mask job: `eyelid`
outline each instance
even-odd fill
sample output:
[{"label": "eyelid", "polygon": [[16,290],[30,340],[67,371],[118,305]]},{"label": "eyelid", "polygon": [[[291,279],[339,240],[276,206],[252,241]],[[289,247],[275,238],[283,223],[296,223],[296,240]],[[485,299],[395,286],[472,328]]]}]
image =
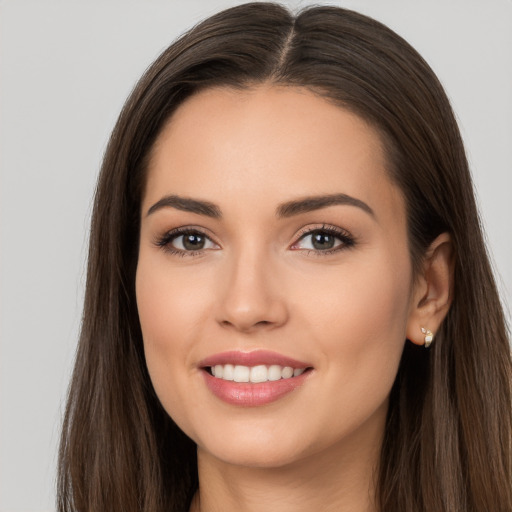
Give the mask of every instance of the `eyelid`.
[{"label": "eyelid", "polygon": [[[347,230],[339,227],[327,224],[319,224],[317,225],[309,225],[302,228],[294,237],[294,242],[289,248],[293,250],[299,250],[311,252],[320,255],[325,255],[354,246],[356,242],[355,237]],[[339,244],[330,249],[323,250],[311,249],[304,249],[296,247],[297,244],[306,237],[311,235],[316,232],[324,232],[329,234],[340,240]]]},{"label": "eyelid", "polygon": [[330,232],[336,234],[346,235],[347,237],[351,237],[351,234],[345,229],[330,224],[324,223],[319,223],[315,224],[309,224],[301,228],[293,237],[298,240],[305,235],[311,233],[315,231],[325,231]]},{"label": "eyelid", "polygon": [[[211,250],[217,250],[221,248],[220,244],[215,239],[205,228],[193,225],[188,226],[182,226],[165,231],[163,234],[156,236],[153,242],[158,248],[175,255],[186,256],[192,256]],[[172,241],[182,236],[194,233],[198,234],[208,239],[217,248],[204,248],[193,251],[179,249],[171,245]]]}]

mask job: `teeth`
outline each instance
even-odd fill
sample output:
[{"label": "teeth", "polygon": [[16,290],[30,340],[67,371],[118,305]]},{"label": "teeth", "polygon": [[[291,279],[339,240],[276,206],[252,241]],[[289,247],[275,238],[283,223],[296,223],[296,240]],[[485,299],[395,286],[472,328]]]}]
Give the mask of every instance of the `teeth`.
[{"label": "teeth", "polygon": [[276,381],[282,379],[287,379],[301,375],[305,370],[305,368],[300,368],[284,367],[277,365],[272,365],[268,366],[262,365],[251,367],[240,365],[235,365],[228,364],[224,365],[216,365],[210,368],[212,375],[223,380],[233,381],[243,383],[260,383],[270,381]]},{"label": "teeth", "polygon": [[266,382],[268,379],[268,371],[265,365],[260,365],[258,366],[252,367],[250,370],[250,376],[249,378],[250,382],[255,383]]},{"label": "teeth", "polygon": [[234,366],[229,364],[223,366],[223,368],[221,372],[222,374],[222,379],[230,381],[234,380]]},{"label": "teeth", "polygon": [[250,374],[250,368],[246,366],[236,365],[234,368],[234,379],[232,379],[236,382],[249,382]]},{"label": "teeth", "polygon": [[291,378],[293,375],[293,368],[291,367],[284,367],[282,371],[282,378],[284,379]]},{"label": "teeth", "polygon": [[282,373],[282,367],[278,365],[273,365],[269,367],[268,372],[268,380],[271,381],[276,381],[281,379]]}]

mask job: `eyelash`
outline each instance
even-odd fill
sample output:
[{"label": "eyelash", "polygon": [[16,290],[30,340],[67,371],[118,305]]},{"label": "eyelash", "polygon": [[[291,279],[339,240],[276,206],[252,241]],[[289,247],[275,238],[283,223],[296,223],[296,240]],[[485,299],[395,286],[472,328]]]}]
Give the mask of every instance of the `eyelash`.
[{"label": "eyelash", "polygon": [[354,247],[356,243],[355,239],[348,231],[334,226],[324,224],[320,226],[311,228],[311,227],[306,228],[299,233],[296,242],[292,245],[294,246],[307,237],[317,233],[327,234],[333,236],[342,242],[331,249],[325,250],[309,249],[305,250],[308,256],[311,255],[320,257],[325,256]]},{"label": "eyelash", "polygon": [[211,241],[211,238],[202,231],[198,229],[189,227],[183,227],[174,229],[166,233],[155,241],[155,245],[172,255],[183,257],[188,257],[200,255],[204,249],[193,251],[187,251],[174,248],[170,243],[180,236],[191,235],[198,235]]},{"label": "eyelash", "polygon": [[[338,239],[341,243],[331,249],[326,250],[310,249],[301,249],[307,251],[307,255],[322,256],[326,256],[342,250],[351,248],[355,246],[356,242],[355,238],[348,231],[326,224],[312,228],[308,227],[301,231],[297,236],[297,241],[292,244],[292,248],[307,237],[317,233],[321,233],[331,235]],[[202,254],[205,249],[201,249],[193,251],[188,251],[174,248],[171,244],[176,238],[186,235],[198,235],[207,239],[214,243],[209,236],[199,229],[188,227],[180,227],[172,230],[166,233],[155,241],[155,245],[170,254],[181,257],[192,257]]]}]

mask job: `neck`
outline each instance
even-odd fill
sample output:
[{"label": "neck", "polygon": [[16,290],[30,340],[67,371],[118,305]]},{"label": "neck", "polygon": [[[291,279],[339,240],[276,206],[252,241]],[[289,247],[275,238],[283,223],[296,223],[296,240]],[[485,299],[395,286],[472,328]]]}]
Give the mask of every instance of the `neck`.
[{"label": "neck", "polygon": [[353,439],[346,439],[337,446],[330,446],[328,450],[308,456],[277,468],[264,468],[235,465],[222,461],[203,450],[198,448],[199,490],[194,499],[190,512],[269,512],[277,510],[281,512],[304,512],[314,510],[325,512],[377,512],[374,500],[376,469],[378,464],[382,437],[377,435],[370,443],[358,443]]}]

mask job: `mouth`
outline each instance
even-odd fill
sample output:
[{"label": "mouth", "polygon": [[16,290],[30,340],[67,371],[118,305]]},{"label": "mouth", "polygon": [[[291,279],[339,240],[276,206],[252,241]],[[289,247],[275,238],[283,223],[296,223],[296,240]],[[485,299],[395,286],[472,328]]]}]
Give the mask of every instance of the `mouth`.
[{"label": "mouth", "polygon": [[255,383],[274,382],[283,379],[288,379],[300,376],[306,371],[310,370],[310,367],[304,367],[294,368],[290,366],[272,365],[261,365],[251,366],[227,364],[222,365],[218,365],[206,367],[205,370],[213,377],[227,381],[233,381],[239,383]]},{"label": "mouth", "polygon": [[298,389],[305,383],[314,368],[308,364],[276,353],[265,351],[242,352],[234,351],[215,355],[203,361],[200,366],[207,387],[216,397],[229,404],[248,407],[264,405],[273,402]]}]

